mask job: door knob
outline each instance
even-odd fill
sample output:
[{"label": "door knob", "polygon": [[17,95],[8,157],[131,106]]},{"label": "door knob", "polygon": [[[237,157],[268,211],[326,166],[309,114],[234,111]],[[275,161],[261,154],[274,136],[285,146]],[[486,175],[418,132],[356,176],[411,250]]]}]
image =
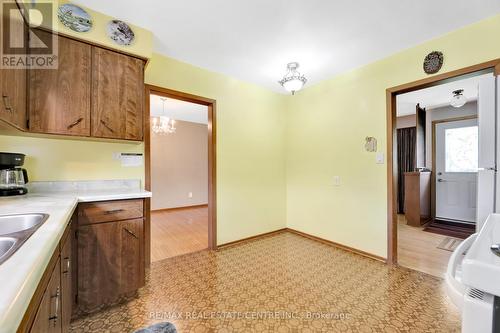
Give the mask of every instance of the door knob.
[{"label": "door knob", "polygon": [[445,182],[446,180],[440,178],[436,181],[441,182]]},{"label": "door knob", "polygon": [[495,244],[491,245],[490,249],[491,249],[492,252],[496,255],[500,257],[500,242],[499,244]]}]

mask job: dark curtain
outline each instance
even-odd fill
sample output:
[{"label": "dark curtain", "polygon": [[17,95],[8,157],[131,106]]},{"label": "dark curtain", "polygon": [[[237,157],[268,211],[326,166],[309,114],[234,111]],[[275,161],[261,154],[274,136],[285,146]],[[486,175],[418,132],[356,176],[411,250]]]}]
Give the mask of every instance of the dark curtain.
[{"label": "dark curtain", "polygon": [[415,167],[416,134],[416,127],[405,128],[397,129],[397,144],[398,174],[397,172],[398,180],[397,205],[397,210],[398,214],[404,214],[404,194],[405,196],[404,172],[409,172],[414,171]]}]

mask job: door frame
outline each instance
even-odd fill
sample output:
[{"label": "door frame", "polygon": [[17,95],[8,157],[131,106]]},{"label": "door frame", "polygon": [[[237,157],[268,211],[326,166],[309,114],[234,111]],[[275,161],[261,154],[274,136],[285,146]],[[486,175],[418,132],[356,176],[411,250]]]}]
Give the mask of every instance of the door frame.
[{"label": "door frame", "polygon": [[[479,115],[475,114],[477,115],[472,115],[443,119],[432,121],[432,169],[433,171],[436,170],[436,125],[444,123],[464,120],[477,119]],[[431,214],[432,218],[436,218],[436,185],[435,172],[431,172]]]},{"label": "door frame", "polygon": [[397,95],[454,81],[478,75],[482,72],[486,73],[491,72],[497,77],[500,73],[500,57],[493,60],[436,75],[419,80],[392,87],[386,89],[386,109],[387,165],[387,258],[386,263],[393,265],[397,265],[397,213],[396,209],[397,189],[397,147],[395,147],[396,137],[396,97]]},{"label": "door frame", "polygon": [[[145,101],[144,124],[145,180],[145,189],[151,192],[151,150],[150,115],[150,95],[152,94],[197,104],[208,106],[208,250],[217,250],[217,237],[216,190],[216,100],[153,85],[145,84]],[[145,232],[145,243],[146,263],[148,267],[151,260],[151,199],[147,198],[145,205],[145,213],[146,217]]]}]

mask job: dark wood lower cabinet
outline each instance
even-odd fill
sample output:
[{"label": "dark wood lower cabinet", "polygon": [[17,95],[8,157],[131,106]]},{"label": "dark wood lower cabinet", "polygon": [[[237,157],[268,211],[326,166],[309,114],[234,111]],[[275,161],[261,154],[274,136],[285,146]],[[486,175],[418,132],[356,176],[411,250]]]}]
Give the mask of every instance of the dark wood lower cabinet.
[{"label": "dark wood lower cabinet", "polygon": [[83,314],[92,312],[127,299],[145,284],[144,239],[144,199],[134,199],[82,204],[77,209],[68,225],[54,254],[53,254],[17,331],[22,332],[44,333],[69,332],[71,319]]},{"label": "dark wood lower cabinet", "polygon": [[80,226],[78,230],[78,296],[77,301],[79,310],[85,313],[93,312],[107,305],[115,304],[128,294],[135,291],[144,285],[143,242],[143,218],[137,219],[103,223]]},{"label": "dark wood lower cabinet", "polygon": [[73,281],[72,264],[72,236],[70,233],[66,238],[61,247],[60,262],[60,273],[61,279],[60,283],[61,289],[61,316],[62,332],[68,332],[70,327],[70,323],[72,314],[73,297],[72,286]]},{"label": "dark wood lower cabinet", "polygon": [[61,317],[61,287],[60,264],[60,259],[58,259],[55,267],[45,291],[34,320],[30,332],[37,333],[51,333],[62,332]]}]

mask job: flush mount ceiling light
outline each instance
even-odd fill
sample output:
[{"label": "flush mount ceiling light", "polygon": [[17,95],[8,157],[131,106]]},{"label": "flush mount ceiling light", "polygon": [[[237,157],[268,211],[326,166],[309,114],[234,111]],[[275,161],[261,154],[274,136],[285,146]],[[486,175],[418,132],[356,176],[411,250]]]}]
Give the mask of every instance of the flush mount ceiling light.
[{"label": "flush mount ceiling light", "polygon": [[304,75],[301,75],[297,70],[299,66],[299,62],[292,62],[287,65],[287,72],[284,76],[282,80],[278,81],[286,90],[291,92],[293,96],[295,92],[301,90],[304,85],[307,81]]},{"label": "flush mount ceiling light", "polygon": [[463,89],[459,89],[452,92],[453,95],[451,100],[450,105],[456,108],[462,107],[462,106],[466,104],[467,100],[467,99],[463,94],[464,90]]},{"label": "flush mount ceiling light", "polygon": [[152,128],[153,133],[162,135],[167,134],[175,133],[176,130],[175,125],[175,120],[165,116],[165,103],[167,99],[165,98],[159,98],[161,99],[163,104],[162,115],[158,117],[152,117],[151,130]]}]

